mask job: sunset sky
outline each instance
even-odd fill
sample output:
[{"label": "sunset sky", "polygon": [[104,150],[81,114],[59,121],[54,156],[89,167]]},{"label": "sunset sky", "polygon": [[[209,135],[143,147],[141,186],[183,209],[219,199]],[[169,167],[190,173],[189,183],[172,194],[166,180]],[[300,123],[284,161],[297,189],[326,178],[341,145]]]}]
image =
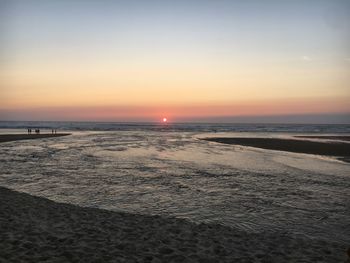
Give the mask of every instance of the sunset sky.
[{"label": "sunset sky", "polygon": [[112,121],[157,121],[165,117],[172,121],[214,120],[220,118],[263,116],[304,115],[324,115],[326,121],[341,115],[344,120],[350,121],[350,0],[303,0],[283,1],[279,0],[215,1],[151,1],[72,0],[66,1],[0,0],[0,120],[69,120]]}]

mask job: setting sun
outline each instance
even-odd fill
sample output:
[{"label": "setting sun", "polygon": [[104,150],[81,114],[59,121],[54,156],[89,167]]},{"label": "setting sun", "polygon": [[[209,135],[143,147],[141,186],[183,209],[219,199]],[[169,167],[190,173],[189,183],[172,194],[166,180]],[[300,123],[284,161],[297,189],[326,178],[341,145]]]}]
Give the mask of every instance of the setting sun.
[{"label": "setting sun", "polygon": [[167,118],[164,117],[163,120],[164,123],[167,122]]}]

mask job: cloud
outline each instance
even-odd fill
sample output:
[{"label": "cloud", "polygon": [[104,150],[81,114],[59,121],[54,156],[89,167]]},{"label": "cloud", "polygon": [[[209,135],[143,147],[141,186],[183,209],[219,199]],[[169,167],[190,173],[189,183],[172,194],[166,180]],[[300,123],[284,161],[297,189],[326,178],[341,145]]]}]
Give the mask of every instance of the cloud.
[{"label": "cloud", "polygon": [[304,61],[311,61],[312,59],[308,56],[305,55],[300,58]]}]

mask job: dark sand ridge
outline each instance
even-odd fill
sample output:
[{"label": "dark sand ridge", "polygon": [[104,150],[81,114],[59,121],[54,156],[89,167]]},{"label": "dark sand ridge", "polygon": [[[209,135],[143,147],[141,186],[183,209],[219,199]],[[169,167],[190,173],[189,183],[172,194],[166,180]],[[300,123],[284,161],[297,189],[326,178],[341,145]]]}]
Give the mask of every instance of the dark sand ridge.
[{"label": "dark sand ridge", "polygon": [[59,203],[0,187],[0,262],[204,262],[342,262],[346,262],[346,251],[348,244],[344,244],[309,238],[305,236],[282,232],[249,233],[216,224],[195,224],[183,219],[170,218],[132,214],[89,208],[84,208],[72,205]]},{"label": "dark sand ridge", "polygon": [[15,141],[20,140],[38,139],[45,138],[58,137],[70,135],[69,133],[61,133],[57,134],[1,134],[0,137],[0,143],[3,142]]},{"label": "dark sand ridge", "polygon": [[345,160],[349,160],[350,156],[350,143],[340,142],[323,142],[303,140],[291,139],[269,138],[248,138],[244,137],[224,138],[216,137],[214,138],[204,138],[204,140],[221,143],[229,144],[233,144],[253,147],[274,150],[311,154],[332,156],[341,157]]}]

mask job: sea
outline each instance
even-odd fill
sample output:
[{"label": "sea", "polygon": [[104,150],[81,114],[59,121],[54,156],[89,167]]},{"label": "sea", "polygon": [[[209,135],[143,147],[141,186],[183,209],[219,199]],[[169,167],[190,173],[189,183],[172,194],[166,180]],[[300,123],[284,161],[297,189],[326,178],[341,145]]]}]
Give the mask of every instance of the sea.
[{"label": "sea", "polygon": [[11,133],[26,133],[27,128],[40,128],[42,133],[57,129],[57,133],[70,132],[69,136],[43,139],[8,142],[0,144],[0,185],[8,188],[65,203],[131,213],[183,218],[196,222],[224,225],[253,233],[275,232],[321,239],[328,241],[350,244],[350,164],[331,157],[269,150],[233,145],[228,145],[201,140],[207,137],[231,136],[292,138],[296,135],[350,135],[350,125],[261,124],[169,123],[46,122],[4,122],[0,123],[0,134]]},{"label": "sea", "polygon": [[244,123],[161,123],[123,122],[72,122],[32,121],[0,121],[0,129],[16,129],[39,128],[45,130],[58,129],[62,131],[140,131],[185,132],[284,132],[307,133],[350,133],[350,124],[297,124],[262,124],[256,123],[252,124]]}]

